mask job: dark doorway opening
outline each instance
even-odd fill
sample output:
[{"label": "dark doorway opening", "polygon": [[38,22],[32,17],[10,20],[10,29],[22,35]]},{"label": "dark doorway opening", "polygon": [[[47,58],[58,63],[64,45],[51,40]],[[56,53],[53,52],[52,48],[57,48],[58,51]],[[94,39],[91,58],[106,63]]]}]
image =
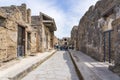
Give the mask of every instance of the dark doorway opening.
[{"label": "dark doorway opening", "polygon": [[112,30],[108,30],[110,31],[106,31],[103,33],[104,39],[103,41],[104,45],[103,47],[104,51],[104,63],[106,60],[110,62],[108,63],[111,63],[112,55],[111,57],[112,53],[111,55],[112,50],[111,46],[112,42],[111,36]]},{"label": "dark doorway opening", "polygon": [[30,50],[31,48],[31,33],[27,32],[27,50]]},{"label": "dark doorway opening", "polygon": [[46,49],[48,49],[48,33],[46,33]]},{"label": "dark doorway opening", "polygon": [[25,28],[21,26],[18,25],[18,40],[17,51],[17,55],[18,57],[23,56],[25,56]]}]

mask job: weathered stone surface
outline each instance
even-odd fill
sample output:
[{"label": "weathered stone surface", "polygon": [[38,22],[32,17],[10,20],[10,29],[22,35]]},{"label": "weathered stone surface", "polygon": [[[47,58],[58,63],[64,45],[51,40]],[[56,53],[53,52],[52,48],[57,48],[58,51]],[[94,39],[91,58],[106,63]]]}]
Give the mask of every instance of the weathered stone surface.
[{"label": "weathered stone surface", "polygon": [[114,33],[114,45],[115,53],[114,51],[115,55],[115,65],[114,66],[110,66],[110,70],[112,70],[114,72],[119,74],[120,76],[120,29],[119,31],[120,27],[120,22],[119,24],[120,20],[120,16],[119,18],[117,17],[118,18],[114,20],[112,24],[114,31],[113,35]]},{"label": "weathered stone surface", "polygon": [[[26,15],[21,12],[26,12],[27,10],[25,7],[22,7],[24,5],[21,5],[22,9],[21,7],[21,9],[17,6],[12,5],[12,6],[5,7],[1,7],[0,10],[0,46],[1,44],[0,51],[0,61],[4,61],[12,59],[17,57],[17,54],[18,50],[17,52],[18,47],[17,42],[18,44],[18,25],[24,27],[26,27],[26,30],[29,26],[30,27],[27,22],[30,22],[28,21],[24,22],[26,21],[22,19],[24,18],[23,17],[27,19],[28,20],[27,17],[29,17],[29,18],[31,21],[30,16],[31,18],[30,14],[30,10],[29,13],[29,15],[28,16],[24,16],[24,15]],[[24,44],[26,44],[25,49],[27,48],[27,43]],[[27,53],[27,49],[25,53],[26,55]],[[25,14],[27,15],[27,13]],[[26,40],[27,42],[27,39]]]},{"label": "weathered stone surface", "polygon": [[42,41],[42,51],[50,50],[53,49],[54,45],[54,31],[56,31],[57,30],[55,22],[53,18],[43,13],[40,13],[40,21],[42,33],[41,36],[42,34],[42,39],[41,37]]},{"label": "weathered stone surface", "polygon": [[0,16],[4,17],[5,18],[6,17],[5,10],[1,8],[0,9]]},{"label": "weathered stone surface", "polygon": [[[32,39],[34,39],[34,42],[32,42],[32,46],[31,46],[31,49],[37,48],[34,51],[36,50],[36,52],[42,52],[42,28],[40,23],[40,16],[33,16],[31,17],[31,24],[33,29],[34,34],[33,32],[31,37],[32,37]],[[33,46],[34,45],[34,46]],[[33,50],[32,51],[33,51]]]},{"label": "weathered stone surface", "polygon": [[54,48],[56,44],[57,46],[59,42],[59,40],[55,35],[54,37]]},{"label": "weathered stone surface", "polygon": [[37,49],[37,44],[38,46],[37,39],[37,34],[38,36],[37,31],[33,31],[31,34],[31,52],[34,53],[38,52]]},{"label": "weathered stone surface", "polygon": [[[35,42],[31,43],[35,45],[31,47],[34,49],[35,47],[37,52],[38,51],[43,52],[44,51],[53,49],[54,45],[53,47],[54,43],[54,31],[56,30],[56,26],[54,20],[54,19],[43,13],[39,13],[41,14],[37,16],[32,16],[32,22],[31,20],[32,24],[31,23],[32,27],[35,31],[33,31],[37,33],[36,36],[36,40],[34,36],[30,36],[33,37],[34,41]],[[36,48],[35,46],[36,44]]]},{"label": "weathered stone surface", "polygon": [[74,26],[72,29],[71,34],[71,44],[74,49],[77,50],[77,46],[78,42],[77,44],[78,40],[77,42],[78,37],[77,39],[78,33],[78,26]]},{"label": "weathered stone surface", "polygon": [[[120,59],[119,54],[119,41],[116,41],[116,38],[117,40],[119,36],[115,36],[120,32],[114,30],[118,28],[113,28],[113,25],[119,25],[119,22],[120,20],[114,21],[115,20],[119,18],[120,18],[120,1],[118,0],[99,0],[96,4],[95,6],[91,6],[87,12],[84,15],[81,19],[78,26],[78,34],[77,38],[78,38],[76,42],[77,42],[77,48],[83,52],[100,61],[104,61],[114,62],[115,60],[115,67],[118,67],[117,68],[114,69],[120,70],[119,68],[120,67],[119,63]],[[75,34],[75,32],[72,33]],[[112,22],[113,24],[112,26]],[[115,33],[116,32],[118,33]]]},{"label": "weathered stone surface", "polygon": [[29,55],[32,53],[36,53],[37,52],[49,50],[53,48],[54,36],[54,31],[57,30],[56,25],[54,19],[45,14],[42,13],[38,16],[32,16],[31,18],[31,10],[29,9],[27,9],[27,5],[25,4],[21,4],[20,6],[16,6],[14,5],[10,6],[0,7],[0,46],[0,62],[3,61],[10,60],[20,56],[24,56]]},{"label": "weathered stone surface", "polygon": [[0,44],[1,42],[0,51],[0,61],[1,61],[7,57],[6,52],[7,48],[6,50],[7,45],[5,44],[7,44],[6,39],[6,35],[5,37],[6,31],[4,28],[0,27]]},{"label": "weathered stone surface", "polygon": [[[104,45],[104,41],[103,43],[104,38],[103,33],[108,30],[111,30],[112,28],[112,24],[111,26],[112,21],[117,17],[113,16],[116,14],[114,13],[108,14],[107,12],[113,10],[111,10],[115,4],[117,4],[116,0],[108,0],[110,1],[100,0],[102,1],[98,1],[95,6],[91,6],[87,12],[85,14],[80,21],[78,28],[78,39],[77,43],[78,41],[78,46],[79,50],[84,51],[82,52],[86,53],[91,56],[101,61],[102,61],[104,56],[103,52],[104,53],[103,49]],[[106,33],[106,44],[108,44],[108,39],[107,41],[108,37],[107,38],[108,33],[107,35]],[[112,43],[113,38],[112,36],[112,32],[111,34],[111,45]],[[108,49],[107,45],[106,47],[107,51]],[[113,45],[110,46],[113,48]],[[113,50],[110,51],[114,52]],[[108,52],[105,53],[108,54]],[[107,60],[109,59],[107,58],[106,58]]]}]

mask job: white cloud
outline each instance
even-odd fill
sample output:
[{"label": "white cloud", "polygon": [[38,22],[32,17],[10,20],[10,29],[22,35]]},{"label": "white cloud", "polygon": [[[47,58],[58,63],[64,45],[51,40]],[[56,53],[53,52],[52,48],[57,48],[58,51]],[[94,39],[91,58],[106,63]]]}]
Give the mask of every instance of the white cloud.
[{"label": "white cloud", "polygon": [[43,0],[37,1],[32,0],[27,2],[29,7],[32,9],[32,14],[35,15],[36,13],[39,14],[39,12],[42,12],[54,18],[57,26],[57,31],[55,32],[56,36],[62,38],[60,37],[64,37],[61,35],[65,35],[63,34],[65,22],[66,22],[66,17],[65,19],[66,16],[64,12],[62,11],[63,10],[58,7],[57,6],[56,2],[51,0],[52,1],[47,0]]},{"label": "white cloud", "polygon": [[95,4],[96,1],[99,1],[97,0],[67,0],[63,1],[66,2],[69,8],[67,9],[69,10],[64,10],[63,7],[58,6],[59,3],[60,5],[60,0],[58,4],[57,0],[0,0],[0,6],[13,5],[20,5],[22,3],[26,3],[29,9],[30,8],[32,10],[32,14],[35,15],[39,15],[39,12],[42,12],[54,18],[57,26],[57,31],[55,33],[56,36],[60,38],[70,36],[70,32],[72,28],[74,25],[78,25],[80,19],[83,15],[88,9],[90,5]]}]

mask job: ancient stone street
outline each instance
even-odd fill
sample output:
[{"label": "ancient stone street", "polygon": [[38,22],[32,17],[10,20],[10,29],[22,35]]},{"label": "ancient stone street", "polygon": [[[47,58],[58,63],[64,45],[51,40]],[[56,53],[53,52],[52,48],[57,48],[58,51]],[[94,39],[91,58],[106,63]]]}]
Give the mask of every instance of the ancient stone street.
[{"label": "ancient stone street", "polygon": [[120,0],[50,0],[52,1],[46,0],[33,0],[27,1],[29,0],[0,0],[0,80],[120,80]]},{"label": "ancient stone street", "polygon": [[55,53],[52,57],[42,64],[40,66],[30,73],[25,77],[21,80],[79,80],[77,75],[75,71],[75,69],[70,57],[68,52],[63,51],[59,51]]}]

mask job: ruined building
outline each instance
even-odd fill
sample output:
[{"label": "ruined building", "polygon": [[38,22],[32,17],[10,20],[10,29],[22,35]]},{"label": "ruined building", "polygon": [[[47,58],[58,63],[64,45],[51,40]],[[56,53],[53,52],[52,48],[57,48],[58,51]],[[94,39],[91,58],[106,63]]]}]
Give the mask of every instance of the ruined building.
[{"label": "ruined building", "polygon": [[39,33],[35,35],[39,37],[36,38],[39,38],[35,40],[37,40],[36,43],[37,44],[33,44],[37,46],[36,48],[38,48],[36,50],[40,51],[44,52],[42,51],[50,50],[54,48],[54,31],[56,31],[57,27],[56,29],[56,25],[54,19],[43,13],[39,13],[41,14],[37,16],[32,16],[32,27],[38,31],[35,31]]},{"label": "ruined building", "polygon": [[12,59],[17,57],[18,56],[23,56],[28,54],[29,53],[27,42],[27,37],[28,37],[27,33],[31,31],[30,25],[31,21],[31,14],[30,16],[31,12],[30,9],[27,9],[25,4],[20,5],[22,6],[14,6],[14,5],[6,7],[0,7],[0,46],[1,44],[0,49],[0,61],[3,61]]},{"label": "ruined building", "polygon": [[[95,6],[91,6],[87,12],[84,15],[81,19],[78,26],[77,38],[77,46],[78,50],[79,50],[94,58],[99,61],[107,61],[111,63],[111,61],[114,65],[114,66],[109,68],[120,75],[120,63],[119,40],[119,29],[120,7],[120,1],[118,0],[101,0],[97,2]],[[74,32],[73,34],[75,34]]]},{"label": "ruined building", "polygon": [[53,18],[43,13],[40,13],[40,18],[42,29],[42,49],[43,51],[48,50],[49,50],[53,49],[54,45],[54,31],[56,31],[57,30],[55,22]]},{"label": "ruined building", "polygon": [[31,10],[27,8],[26,4],[21,4],[23,5],[17,6],[14,5],[5,7],[0,7],[0,46],[0,62],[1,62],[13,59],[17,57],[20,57],[30,55],[35,53],[44,51],[49,50],[53,48],[54,35],[54,31],[57,29],[55,23],[54,19],[42,13],[41,12],[39,16],[32,16],[31,18]]},{"label": "ruined building", "polygon": [[59,43],[58,43],[60,47],[65,48],[69,48],[70,44],[70,38],[68,37],[64,37],[61,39],[59,39]]}]

